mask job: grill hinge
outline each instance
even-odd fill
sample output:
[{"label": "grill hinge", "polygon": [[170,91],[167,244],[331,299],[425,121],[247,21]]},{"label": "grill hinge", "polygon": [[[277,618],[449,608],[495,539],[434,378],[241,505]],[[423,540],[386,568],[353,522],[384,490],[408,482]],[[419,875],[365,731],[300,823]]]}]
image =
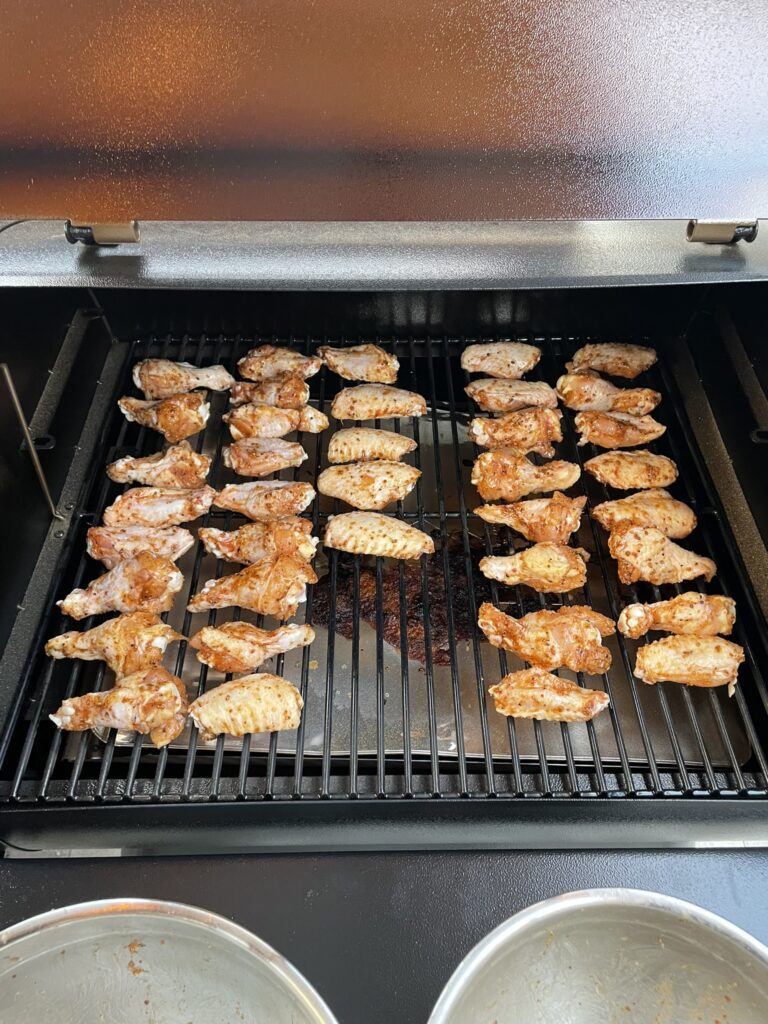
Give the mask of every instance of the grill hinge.
[{"label": "grill hinge", "polygon": [[136,219],[125,223],[96,224],[88,225],[74,225],[68,218],[65,222],[64,234],[68,242],[75,244],[79,242],[88,246],[112,246],[128,243],[138,243],[140,236],[139,223]]},{"label": "grill hinge", "polygon": [[691,219],[688,223],[686,231],[686,237],[689,242],[699,242],[707,244],[732,244],[742,240],[749,242],[755,241],[758,231],[758,221],[749,219],[730,221]]}]

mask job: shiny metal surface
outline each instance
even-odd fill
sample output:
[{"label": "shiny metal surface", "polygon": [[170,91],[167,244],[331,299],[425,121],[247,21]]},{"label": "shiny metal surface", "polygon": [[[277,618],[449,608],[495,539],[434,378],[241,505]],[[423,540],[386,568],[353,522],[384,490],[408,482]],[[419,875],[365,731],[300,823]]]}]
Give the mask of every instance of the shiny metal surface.
[{"label": "shiny metal surface", "polygon": [[428,1024],[520,1024],[616,1024],[627,1020],[647,1024],[713,1024],[717,1021],[744,1024],[762,1024],[768,1017],[768,948],[730,922],[691,903],[657,893],[631,889],[594,889],[560,895],[529,907],[500,925],[478,944],[458,966],[434,1008]]}]

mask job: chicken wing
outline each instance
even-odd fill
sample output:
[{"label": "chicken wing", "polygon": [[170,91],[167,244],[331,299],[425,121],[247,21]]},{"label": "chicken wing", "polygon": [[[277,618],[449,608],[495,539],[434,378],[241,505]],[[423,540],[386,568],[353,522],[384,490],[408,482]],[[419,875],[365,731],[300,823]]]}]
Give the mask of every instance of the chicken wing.
[{"label": "chicken wing", "polygon": [[306,582],[315,583],[318,578],[307,561],[296,556],[276,555],[261,560],[231,575],[207,581],[200,592],[192,597],[187,607],[190,613],[228,607],[241,607],[263,615],[270,615],[282,620],[287,619],[295,614],[299,604],[306,600]]},{"label": "chicken wing", "polygon": [[193,520],[207,513],[216,495],[216,491],[207,485],[197,489],[185,490],[155,487],[140,487],[132,488],[117,497],[113,504],[105,509],[103,515],[104,523],[109,526],[140,526],[160,528],[173,526]]},{"label": "chicken wing", "polygon": [[258,481],[248,483],[227,485],[215,496],[214,503],[217,507],[238,512],[253,520],[263,521],[283,518],[300,514],[311,504],[317,494],[309,483],[278,481]]},{"label": "chicken wing", "polygon": [[380,346],[372,344],[361,344],[347,348],[335,348],[328,346],[322,346],[317,351],[329,369],[344,379],[391,384],[396,381],[399,369],[399,362],[396,356],[389,354]]},{"label": "chicken wing", "polygon": [[484,500],[501,500],[514,502],[526,495],[568,488],[578,480],[581,474],[579,466],[573,463],[557,460],[538,466],[512,448],[498,448],[481,454],[474,463],[471,475],[471,483],[476,487]]},{"label": "chicken wing", "polygon": [[541,349],[531,345],[509,341],[473,344],[466,347],[461,355],[461,367],[468,372],[480,372],[494,378],[519,379],[537,365],[541,357]]},{"label": "chicken wing", "polygon": [[539,592],[548,593],[562,593],[584,586],[586,579],[586,563],[590,556],[585,550],[543,541],[511,556],[485,556],[479,563],[480,570],[486,577],[509,585],[524,584]]},{"label": "chicken wing", "polygon": [[383,418],[419,417],[426,414],[427,408],[425,398],[416,393],[382,384],[364,384],[342,389],[333,400],[330,413],[338,420],[369,420]]},{"label": "chicken wing", "polygon": [[108,527],[90,527],[87,532],[87,552],[93,558],[103,563],[107,569],[112,569],[119,563],[133,557],[143,550],[175,562],[194,544],[194,537],[189,531],[178,527],[170,527],[163,529],[142,526]]},{"label": "chicken wing", "polygon": [[505,414],[496,419],[486,418],[475,418],[470,421],[468,432],[469,439],[480,446],[493,449],[508,446],[515,449],[521,454],[533,452],[549,458],[555,453],[551,443],[562,441],[561,423],[562,413],[558,410],[546,408],[533,407]]},{"label": "chicken wing", "polygon": [[45,653],[55,659],[71,658],[90,661],[103,661],[119,677],[159,664],[169,643],[185,639],[157,615],[139,611],[113,618],[91,629],[82,632],[71,631],[52,638],[45,644]]},{"label": "chicken wing", "polygon": [[646,450],[632,452],[612,451],[604,453],[591,459],[584,463],[584,469],[602,483],[620,490],[650,489],[661,488],[671,485],[677,478],[678,472],[676,464],[665,456],[657,455]]},{"label": "chicken wing", "polygon": [[599,674],[606,672],[611,664],[611,653],[602,643],[602,638],[615,633],[615,622],[585,606],[564,606],[556,611],[546,610],[530,613],[517,620],[486,602],[479,609],[478,625],[492,645],[512,652],[537,667],[547,669],[566,667],[572,671]]},{"label": "chicken wing", "polygon": [[634,447],[651,442],[661,436],[666,430],[665,426],[649,416],[634,416],[624,413],[580,412],[575,416],[574,423],[581,436],[578,442],[580,446],[590,443],[600,447],[613,449],[618,448]]},{"label": "chicken wing", "polygon": [[311,561],[315,556],[318,539],[311,536],[312,524],[309,520],[289,516],[281,520],[249,523],[232,532],[211,528],[202,528],[197,532],[206,550],[218,558],[237,563],[252,564],[264,558],[279,554],[296,556]]},{"label": "chicken wing", "polygon": [[586,504],[586,497],[568,498],[560,492],[555,492],[551,498],[541,498],[518,502],[510,505],[484,505],[475,509],[475,513],[486,522],[508,526],[521,534],[530,541],[539,542],[547,541],[564,544],[579,527],[583,510]]},{"label": "chicken wing", "polygon": [[306,452],[300,444],[279,439],[250,437],[239,440],[223,448],[223,461],[225,466],[241,476],[262,477],[286,468],[300,466],[308,457]]},{"label": "chicken wing", "polygon": [[121,679],[113,689],[67,699],[50,718],[58,728],[68,731],[80,731],[99,728],[111,728],[149,734],[154,747],[161,748],[177,737],[184,728],[188,708],[186,692],[180,679],[159,666],[136,672]]},{"label": "chicken wing", "polygon": [[566,407],[576,411],[619,412],[640,416],[650,413],[661,402],[661,393],[647,388],[623,388],[617,387],[609,381],[590,371],[583,371],[564,375],[559,378],[556,385],[557,392]]},{"label": "chicken wing", "polygon": [[226,622],[218,628],[208,626],[189,639],[189,646],[197,650],[197,658],[203,664],[225,673],[248,673],[259,667],[267,660],[275,655],[287,652],[295,648],[311,644],[315,636],[313,627],[303,624],[288,624],[273,630],[264,630],[245,622]]},{"label": "chicken wing", "polygon": [[677,635],[663,638],[639,648],[634,673],[637,678],[649,684],[667,681],[702,687],[728,686],[729,697],[733,695],[739,667],[745,657],[742,647],[718,636],[693,636]]},{"label": "chicken wing", "polygon": [[94,615],[115,611],[122,613],[141,611],[157,614],[170,610],[175,596],[184,584],[183,575],[173,562],[142,550],[135,557],[119,562],[116,567],[94,580],[84,589],[75,589],[65,598],[57,603],[63,614],[78,620]]},{"label": "chicken wing", "polygon": [[258,348],[250,350],[244,358],[240,359],[237,365],[241,375],[249,380],[258,382],[291,376],[298,376],[302,378],[308,378],[316,374],[322,366],[322,359],[316,356],[308,357],[289,349],[276,347],[271,345],[263,345]]},{"label": "chicken wing", "polygon": [[235,382],[230,392],[230,403],[233,407],[249,403],[265,404],[280,408],[299,410],[309,402],[310,390],[304,379],[298,375],[289,377],[277,378],[257,383]]},{"label": "chicken wing", "polygon": [[560,678],[538,668],[531,668],[507,674],[499,683],[489,688],[497,712],[509,717],[566,722],[589,721],[609,705],[608,693],[584,688],[566,679]]},{"label": "chicken wing", "polygon": [[688,505],[672,497],[666,490],[654,488],[632,494],[625,498],[601,503],[591,509],[591,516],[610,532],[622,524],[655,527],[671,539],[681,539],[689,535],[697,525],[696,515]]},{"label": "chicken wing", "polygon": [[299,428],[300,411],[280,408],[265,404],[246,404],[237,407],[222,417],[223,422],[227,423],[232,437],[236,440],[250,437],[271,438],[279,438]]},{"label": "chicken wing", "polygon": [[608,543],[610,553],[618,562],[617,570],[621,582],[628,584],[641,580],[657,585],[678,583],[702,576],[708,581],[717,573],[716,564],[710,559],[686,550],[667,538],[661,531],[653,527],[645,527],[621,524],[610,535]]},{"label": "chicken wing", "polygon": [[226,391],[236,382],[222,364],[201,368],[186,362],[175,362],[170,360],[150,358],[136,363],[133,369],[133,381],[136,387],[143,392],[147,399],[164,399],[199,388],[205,388],[215,391]]},{"label": "chicken wing", "polygon": [[654,349],[637,345],[617,343],[586,344],[575,353],[572,362],[565,364],[569,371],[593,370],[628,379],[633,379],[656,363],[657,355]]},{"label": "chicken wing", "polygon": [[309,405],[305,405],[300,411],[298,431],[317,435],[329,427],[329,419],[323,412]]},{"label": "chicken wing", "polygon": [[207,424],[210,413],[210,405],[206,400],[206,393],[177,394],[165,399],[155,400],[143,400],[125,396],[117,401],[119,408],[129,422],[135,422],[161,433],[169,443],[175,443],[199,432]]},{"label": "chicken wing", "polygon": [[382,460],[395,461],[417,448],[417,441],[392,431],[370,428],[344,428],[334,433],[329,442],[327,454],[328,461],[333,464]]},{"label": "chicken wing", "polygon": [[337,498],[358,509],[379,510],[394,502],[403,498],[412,490],[421,475],[420,470],[400,462],[378,461],[331,466],[320,473],[317,483],[319,493]]},{"label": "chicken wing", "polygon": [[325,547],[337,549],[353,554],[404,559],[415,559],[424,554],[433,554],[435,549],[433,539],[424,532],[393,517],[373,512],[354,512],[329,517],[323,543]]},{"label": "chicken wing", "polygon": [[258,673],[236,679],[208,691],[196,699],[189,708],[189,712],[200,732],[202,741],[207,742],[222,734],[239,737],[249,734],[293,730],[300,724],[303,700],[298,690],[293,684],[280,677],[265,673]]},{"label": "chicken wing", "polygon": [[490,412],[513,412],[531,406],[555,409],[557,405],[557,394],[549,385],[541,381],[530,381],[483,378],[470,383],[464,390],[482,410]]},{"label": "chicken wing", "polygon": [[732,631],[736,616],[736,605],[732,598],[720,595],[708,595],[695,592],[686,592],[671,599],[648,604],[636,603],[626,606],[621,613],[618,622],[618,629],[622,634],[635,639],[642,637],[652,630],[665,631],[680,635],[697,635],[702,636],[729,635]]},{"label": "chicken wing", "polygon": [[150,486],[189,489],[201,487],[204,483],[212,461],[209,457],[194,451],[187,441],[183,441],[163,451],[144,457],[123,457],[108,465],[106,471],[109,478],[118,483],[136,483]]}]

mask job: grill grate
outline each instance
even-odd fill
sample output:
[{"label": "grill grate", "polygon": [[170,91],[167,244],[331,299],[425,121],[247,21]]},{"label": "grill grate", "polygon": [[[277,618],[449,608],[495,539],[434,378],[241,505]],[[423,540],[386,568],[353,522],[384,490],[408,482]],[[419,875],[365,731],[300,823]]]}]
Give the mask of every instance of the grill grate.
[{"label": "grill grate", "polygon": [[[66,697],[112,685],[102,664],[48,660],[38,650],[23,681],[0,768],[0,798],[11,802],[177,801],[408,797],[742,796],[767,794],[768,692],[762,675],[767,655],[764,627],[687,424],[674,382],[661,362],[648,376],[664,398],[657,415],[669,428],[653,449],[673,457],[681,470],[673,492],[693,506],[700,520],[689,547],[716,559],[720,571],[711,585],[700,588],[733,595],[740,611],[734,638],[747,652],[736,696],[730,701],[722,690],[692,690],[671,684],[648,687],[632,678],[635,642],[612,637],[613,667],[601,680],[563,673],[583,685],[604,687],[611,697],[611,708],[589,724],[557,724],[504,719],[495,713],[486,688],[523,663],[487,644],[475,626],[478,605],[488,597],[512,615],[564,603],[586,603],[615,619],[630,600],[659,600],[683,588],[619,585],[602,529],[585,514],[575,543],[592,553],[586,587],[560,597],[488,582],[476,567],[483,553],[510,553],[526,544],[509,530],[488,525],[471,512],[481,502],[468,481],[476,451],[466,439],[466,422],[473,413],[459,362],[463,339],[413,339],[382,342],[401,359],[400,385],[426,395],[430,413],[421,420],[383,421],[377,425],[405,432],[420,444],[409,460],[424,472],[413,493],[397,505],[396,514],[436,536],[436,555],[409,565],[322,551],[315,565],[321,578],[300,612],[318,631],[312,646],[279,657],[265,667],[298,684],[306,706],[297,732],[201,744],[192,729],[159,753],[138,735],[59,734],[47,716]],[[104,464],[124,454],[147,454],[160,448],[160,436],[125,421],[114,405],[104,426],[68,560],[62,566],[56,598],[99,574],[85,554],[85,533],[121,489],[105,476]],[[120,394],[130,390],[130,368],[149,354],[206,365],[221,361],[234,373],[236,360],[249,348],[265,341],[290,344],[311,353],[322,340],[152,337],[121,345],[125,350]],[[197,544],[181,561],[186,586],[168,620],[185,634],[240,615],[261,625],[273,624],[238,609],[189,615],[183,605],[205,580],[239,568],[216,561]],[[166,666],[186,680],[192,697],[226,678],[199,664],[184,644],[168,650]],[[211,422],[195,444],[215,458],[210,481],[217,488],[232,478],[220,463],[226,396],[213,395]],[[556,380],[577,339],[530,337],[545,353],[532,378]],[[316,482],[334,425],[322,435],[298,437],[310,456],[303,466],[279,476]],[[324,368],[311,382],[312,402],[326,411],[341,382]],[[555,456],[582,462],[597,452],[576,446],[571,413],[564,411],[564,439]],[[308,513],[318,534],[329,514],[345,510],[339,502],[319,497]],[[612,495],[586,474],[578,484],[592,505]],[[242,517],[215,509],[195,525],[238,526]],[[44,626],[44,637],[73,627],[51,605]]]}]

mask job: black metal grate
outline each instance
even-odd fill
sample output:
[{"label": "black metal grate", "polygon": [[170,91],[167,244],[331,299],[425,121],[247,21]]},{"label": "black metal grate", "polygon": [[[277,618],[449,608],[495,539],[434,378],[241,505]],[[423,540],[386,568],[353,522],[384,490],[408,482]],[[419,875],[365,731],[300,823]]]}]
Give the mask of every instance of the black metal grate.
[{"label": "black metal grate", "polygon": [[[647,687],[632,677],[635,643],[612,638],[613,667],[602,679],[571,677],[610,693],[612,707],[591,724],[557,724],[503,719],[495,713],[486,688],[519,665],[516,659],[490,647],[474,625],[477,608],[486,595],[512,614],[568,603],[586,603],[615,618],[626,602],[671,596],[682,588],[619,585],[607,548],[607,535],[585,514],[575,543],[591,552],[587,586],[562,597],[488,583],[476,567],[482,554],[512,551],[522,543],[510,531],[483,523],[471,510],[480,502],[468,481],[475,452],[465,437],[470,408],[458,359],[466,341],[416,339],[381,342],[401,359],[400,385],[425,394],[430,413],[422,419],[380,423],[413,436],[420,445],[409,458],[424,473],[413,494],[397,505],[396,514],[435,535],[436,554],[412,566],[350,557],[333,550],[320,555],[316,567],[322,575],[299,614],[315,625],[318,639],[308,648],[277,658],[268,668],[296,682],[306,703],[301,726],[295,733],[202,745],[193,729],[159,753],[139,736],[60,734],[47,718],[63,698],[112,685],[103,665],[32,657],[7,734],[0,774],[0,798],[10,802],[243,800],[387,797],[539,797],[767,795],[768,695],[762,674],[768,658],[765,629],[701,458],[686,425],[675,383],[660,363],[648,381],[665,396],[657,414],[669,430],[653,447],[675,459],[681,475],[672,491],[695,508],[700,524],[686,545],[717,560],[720,572],[706,589],[736,597],[739,615],[734,638],[748,653],[733,700],[722,690],[694,690],[669,684]],[[115,405],[104,426],[68,562],[62,566],[56,598],[99,574],[85,554],[85,533],[120,490],[104,474],[104,464],[126,453],[147,454],[159,448],[160,436],[124,421]],[[136,360],[153,354],[205,365],[221,361],[235,373],[235,362],[250,346],[275,339],[151,337],[122,345],[125,351],[120,394],[130,390],[130,369]],[[216,561],[198,545],[181,561],[186,584],[170,619],[185,635],[240,614],[238,610],[191,615],[182,608],[207,578],[237,569]],[[210,483],[218,487],[231,478],[219,458],[228,434],[220,422],[227,396],[213,396],[211,422],[196,444],[215,457]],[[166,666],[184,677],[192,697],[225,678],[199,665],[184,643],[168,652]],[[537,375],[553,384],[578,339],[531,337],[545,351]],[[323,435],[298,437],[310,456],[303,466],[279,475],[316,482],[334,423]],[[311,382],[313,403],[327,411],[341,382],[324,368]],[[596,452],[578,448],[569,411],[556,457],[584,461]],[[309,512],[317,534],[329,514],[343,510],[338,502],[318,498]],[[73,627],[51,604],[42,635],[46,637]],[[241,517],[214,509],[199,525],[237,526]],[[584,476],[579,484],[593,504],[609,496],[594,479]],[[280,339],[309,353],[327,339]]]}]

